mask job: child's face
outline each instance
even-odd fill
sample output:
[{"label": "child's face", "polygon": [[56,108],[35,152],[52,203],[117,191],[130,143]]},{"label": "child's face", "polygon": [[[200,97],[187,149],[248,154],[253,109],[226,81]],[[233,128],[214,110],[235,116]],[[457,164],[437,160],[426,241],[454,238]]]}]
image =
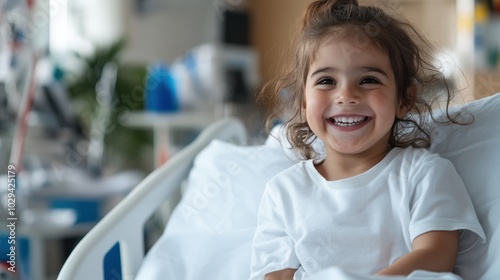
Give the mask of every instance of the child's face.
[{"label": "child's face", "polygon": [[327,151],[327,155],[331,153],[357,155],[386,152],[390,133],[396,115],[400,116],[404,113],[398,104],[395,77],[388,56],[373,44],[358,47],[354,40],[345,40],[339,41],[329,40],[321,45],[318,51],[316,60],[311,63],[305,86],[305,113],[308,124],[314,133],[324,141]]}]

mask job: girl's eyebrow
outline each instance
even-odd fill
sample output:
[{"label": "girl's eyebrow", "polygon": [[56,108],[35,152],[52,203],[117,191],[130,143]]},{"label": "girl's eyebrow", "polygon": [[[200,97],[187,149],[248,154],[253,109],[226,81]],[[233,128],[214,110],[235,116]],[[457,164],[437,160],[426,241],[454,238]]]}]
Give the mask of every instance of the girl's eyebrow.
[{"label": "girl's eyebrow", "polygon": [[[361,69],[361,70],[369,72],[376,72],[381,74],[387,77],[389,77],[387,73],[382,69],[378,67],[372,66],[364,66],[359,68]],[[324,67],[319,69],[318,69],[311,74],[310,76],[312,77],[318,74],[328,72],[336,72],[337,70],[336,68],[332,67]]]},{"label": "girl's eyebrow", "polygon": [[377,67],[366,66],[361,68],[370,72],[376,72],[381,74],[387,77],[389,77],[387,73],[382,69],[378,67]]},{"label": "girl's eyebrow", "polygon": [[318,74],[326,72],[335,72],[336,70],[336,68],[332,67],[324,67],[322,68],[321,68],[313,72],[310,76],[312,77]]}]

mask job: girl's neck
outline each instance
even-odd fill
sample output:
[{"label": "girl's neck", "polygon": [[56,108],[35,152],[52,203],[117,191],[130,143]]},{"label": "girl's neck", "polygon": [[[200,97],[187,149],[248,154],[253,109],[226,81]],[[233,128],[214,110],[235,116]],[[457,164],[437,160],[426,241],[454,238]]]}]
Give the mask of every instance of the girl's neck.
[{"label": "girl's neck", "polygon": [[326,159],[323,162],[316,165],[317,171],[328,181],[334,181],[349,178],[358,175],[367,171],[380,162],[388,154],[392,147],[387,146],[387,148],[373,153],[365,154],[354,154],[356,155],[343,154],[333,151],[327,151]]}]

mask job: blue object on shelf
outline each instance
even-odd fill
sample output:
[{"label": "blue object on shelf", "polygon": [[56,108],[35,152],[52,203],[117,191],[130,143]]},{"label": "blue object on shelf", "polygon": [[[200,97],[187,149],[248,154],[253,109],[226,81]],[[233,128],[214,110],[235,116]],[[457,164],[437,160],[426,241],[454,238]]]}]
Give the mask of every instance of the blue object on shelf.
[{"label": "blue object on shelf", "polygon": [[176,90],[175,81],[169,68],[165,65],[159,63],[150,67],[146,81],[145,93],[146,97],[145,102],[146,111],[159,112],[174,112],[179,111],[180,107],[179,100]]},{"label": "blue object on shelf", "polygon": [[76,224],[81,223],[88,223],[97,222],[101,217],[101,210],[103,202],[97,199],[85,199],[77,198],[79,199],[69,198],[59,198],[51,200],[50,207],[53,209],[70,209],[74,211],[76,215]]}]

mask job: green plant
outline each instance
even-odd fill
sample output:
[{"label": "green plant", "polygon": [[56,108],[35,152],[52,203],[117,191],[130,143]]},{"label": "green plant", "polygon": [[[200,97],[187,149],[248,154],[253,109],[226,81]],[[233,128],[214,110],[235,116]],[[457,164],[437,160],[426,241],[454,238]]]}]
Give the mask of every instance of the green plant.
[{"label": "green plant", "polygon": [[145,65],[128,64],[121,61],[120,54],[126,45],[124,40],[120,40],[108,46],[98,48],[91,56],[74,55],[82,62],[83,70],[68,75],[67,82],[69,96],[76,108],[81,123],[88,139],[90,139],[89,131],[92,123],[95,119],[98,106],[96,95],[96,85],[101,77],[104,65],[109,62],[113,62],[118,66],[116,84],[109,122],[104,125],[106,135],[104,139],[106,155],[105,153],[105,161],[120,165],[119,168],[143,168],[139,159],[145,148],[152,145],[152,134],[146,131],[123,126],[119,121],[121,116],[129,111],[144,110],[144,83],[147,72]]}]

